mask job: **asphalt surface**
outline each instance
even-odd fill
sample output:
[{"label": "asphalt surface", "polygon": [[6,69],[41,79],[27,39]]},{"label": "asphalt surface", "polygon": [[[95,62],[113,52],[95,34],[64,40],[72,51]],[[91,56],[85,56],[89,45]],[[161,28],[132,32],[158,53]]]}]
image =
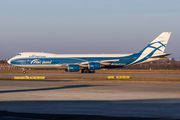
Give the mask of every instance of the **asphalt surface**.
[{"label": "asphalt surface", "polygon": [[53,76],[55,77],[66,76],[70,77],[68,76],[74,77],[72,76],[76,77],[91,76],[124,76],[139,77],[180,77],[180,74],[129,74],[113,73],[82,73],[84,74],[80,73],[28,73],[24,74],[20,73],[0,73],[0,77],[7,77],[22,76],[44,76],[49,77]]},{"label": "asphalt surface", "polygon": [[[89,115],[100,115],[114,117],[136,117],[143,118],[141,117],[150,118],[161,118],[176,119],[180,119],[180,83],[133,83],[105,82],[101,81],[97,82],[89,82],[65,80],[54,81],[48,80],[0,80],[0,111],[8,111],[22,113],[50,114]],[[2,114],[0,118],[4,117]]]}]

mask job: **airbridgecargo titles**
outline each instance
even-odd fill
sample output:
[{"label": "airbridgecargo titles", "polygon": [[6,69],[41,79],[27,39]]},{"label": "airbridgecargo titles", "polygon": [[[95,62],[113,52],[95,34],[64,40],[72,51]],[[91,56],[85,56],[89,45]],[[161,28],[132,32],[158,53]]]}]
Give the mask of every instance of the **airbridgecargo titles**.
[{"label": "airbridgecargo titles", "polygon": [[143,49],[138,53],[130,54],[53,54],[49,53],[31,52],[23,52],[8,60],[9,64],[23,68],[23,73],[26,73],[25,68],[56,68],[63,69],[70,72],[76,72],[81,70],[81,73],[95,73],[95,69],[96,70],[103,68],[118,68],[133,65],[162,59],[166,58],[169,54],[164,53],[165,49],[171,34],[171,32],[163,32],[155,39]]}]

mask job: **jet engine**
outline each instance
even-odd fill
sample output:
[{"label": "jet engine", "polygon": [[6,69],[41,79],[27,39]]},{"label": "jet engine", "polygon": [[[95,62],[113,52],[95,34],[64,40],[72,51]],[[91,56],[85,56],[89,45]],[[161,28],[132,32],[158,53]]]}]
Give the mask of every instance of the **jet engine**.
[{"label": "jet engine", "polygon": [[100,63],[94,62],[92,62],[88,64],[88,69],[93,70],[101,69],[100,68]]},{"label": "jet engine", "polygon": [[78,72],[80,67],[78,66],[80,65],[68,65],[68,71],[71,72]]}]

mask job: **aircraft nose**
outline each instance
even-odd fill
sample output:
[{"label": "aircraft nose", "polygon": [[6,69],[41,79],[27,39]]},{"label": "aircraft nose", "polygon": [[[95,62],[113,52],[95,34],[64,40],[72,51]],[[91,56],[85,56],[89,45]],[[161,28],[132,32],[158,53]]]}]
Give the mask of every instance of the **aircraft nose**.
[{"label": "aircraft nose", "polygon": [[10,59],[6,62],[9,64],[11,64],[11,60]]}]

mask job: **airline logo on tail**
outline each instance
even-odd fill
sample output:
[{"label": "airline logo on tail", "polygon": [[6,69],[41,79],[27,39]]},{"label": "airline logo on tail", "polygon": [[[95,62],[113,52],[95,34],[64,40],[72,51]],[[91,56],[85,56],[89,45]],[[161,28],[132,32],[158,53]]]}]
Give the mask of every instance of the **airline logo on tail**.
[{"label": "airline logo on tail", "polygon": [[130,65],[142,62],[147,60],[149,56],[150,57],[151,57],[164,54],[164,51],[170,37],[171,33],[172,32],[164,32],[161,34],[154,40],[149,44],[141,51],[140,52],[139,51],[140,55],[135,61],[130,64],[128,65]]},{"label": "airline logo on tail", "polygon": [[[162,53],[165,51],[163,49],[165,48],[167,44],[163,44],[163,41],[156,41],[158,42],[151,43],[146,47],[148,48],[152,48],[152,52],[156,52],[159,53],[157,52]],[[162,47],[163,47],[163,48],[162,49]]]}]

